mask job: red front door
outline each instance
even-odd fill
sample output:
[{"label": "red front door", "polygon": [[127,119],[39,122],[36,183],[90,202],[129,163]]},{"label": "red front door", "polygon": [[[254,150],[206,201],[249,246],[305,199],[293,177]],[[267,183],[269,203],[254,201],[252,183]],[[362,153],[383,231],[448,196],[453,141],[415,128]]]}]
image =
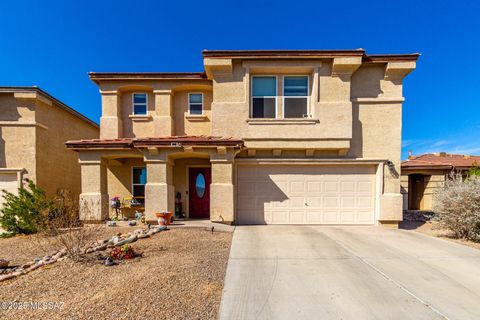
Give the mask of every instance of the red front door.
[{"label": "red front door", "polygon": [[189,168],[189,218],[210,218],[210,195],[211,173],[211,168]]}]

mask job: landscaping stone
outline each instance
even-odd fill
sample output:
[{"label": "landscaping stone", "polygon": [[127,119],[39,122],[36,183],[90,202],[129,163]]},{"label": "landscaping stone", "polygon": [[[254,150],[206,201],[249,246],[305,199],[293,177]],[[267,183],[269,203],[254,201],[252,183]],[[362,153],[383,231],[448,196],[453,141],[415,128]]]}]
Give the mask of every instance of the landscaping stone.
[{"label": "landscaping stone", "polygon": [[117,221],[107,221],[107,226],[111,227],[115,227],[117,225],[116,222]]},{"label": "landscaping stone", "polygon": [[119,247],[126,244],[132,243],[138,240],[138,236],[136,235],[134,235],[130,237],[125,239],[125,240],[120,241],[115,244],[116,247]]},{"label": "landscaping stone", "polygon": [[137,225],[137,222],[134,220],[130,220],[128,223],[129,226],[133,226]]},{"label": "landscaping stone", "polygon": [[103,264],[106,266],[112,266],[118,264],[116,263],[115,263],[111,257],[107,257],[104,261]]},{"label": "landscaping stone", "polygon": [[8,267],[9,263],[9,260],[4,259],[0,259],[0,268],[4,268]]}]

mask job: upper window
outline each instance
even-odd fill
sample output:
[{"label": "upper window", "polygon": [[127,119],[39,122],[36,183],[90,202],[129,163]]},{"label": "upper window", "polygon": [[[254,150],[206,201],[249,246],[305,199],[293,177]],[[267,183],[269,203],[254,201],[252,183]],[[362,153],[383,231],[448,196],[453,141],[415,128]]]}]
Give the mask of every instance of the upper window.
[{"label": "upper window", "polygon": [[201,93],[190,93],[189,96],[189,114],[194,115],[202,115],[203,111],[203,94]]},{"label": "upper window", "polygon": [[299,118],[308,117],[308,76],[284,76],[283,91],[284,89],[284,118]]},{"label": "upper window", "polygon": [[252,118],[276,118],[276,107],[277,85],[277,78],[274,76],[253,76],[252,79]]},{"label": "upper window", "polygon": [[145,186],[147,178],[146,173],[146,167],[133,167],[132,170],[132,194],[135,199],[142,203],[144,202],[145,192]]},{"label": "upper window", "polygon": [[147,113],[147,94],[145,93],[134,93],[133,96],[133,114],[136,115],[146,115]]}]

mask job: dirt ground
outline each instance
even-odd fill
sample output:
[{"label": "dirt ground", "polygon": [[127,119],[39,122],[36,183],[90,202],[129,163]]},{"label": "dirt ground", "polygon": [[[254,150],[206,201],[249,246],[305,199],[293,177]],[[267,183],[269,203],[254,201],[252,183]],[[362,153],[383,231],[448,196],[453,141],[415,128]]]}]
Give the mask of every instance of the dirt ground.
[{"label": "dirt ground", "polygon": [[[73,263],[67,259],[11,280],[0,283],[0,319],[148,319],[215,319],[217,316],[230,247],[232,232],[212,232],[198,228],[173,228],[132,244],[134,249],[143,253],[144,257],[122,262],[118,266],[105,267],[92,257],[91,262]],[[0,240],[1,257],[12,259],[14,263],[22,263],[32,259],[42,252],[44,248],[34,249],[31,235]],[[129,228],[104,228],[98,235],[98,240],[119,232],[133,231]],[[14,301],[25,302],[26,310],[5,310],[5,303]],[[32,302],[46,303],[35,309],[28,305]]]},{"label": "dirt ground", "polygon": [[399,224],[401,229],[412,230],[431,236],[445,239],[478,249],[480,249],[480,243],[464,240],[458,239],[454,239],[449,231],[444,229],[441,229],[435,221],[424,222],[410,221],[403,221]]}]

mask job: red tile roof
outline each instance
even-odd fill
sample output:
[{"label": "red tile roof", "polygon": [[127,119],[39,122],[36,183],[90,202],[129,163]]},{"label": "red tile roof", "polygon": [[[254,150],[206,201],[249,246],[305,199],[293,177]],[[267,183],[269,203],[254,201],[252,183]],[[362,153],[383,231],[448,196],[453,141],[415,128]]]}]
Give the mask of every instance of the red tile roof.
[{"label": "red tile roof", "polygon": [[65,142],[68,149],[96,149],[101,148],[112,149],[125,148],[142,147],[157,146],[161,147],[170,146],[174,143],[180,144],[183,146],[230,146],[235,147],[243,145],[243,140],[230,137],[200,136],[169,136],[165,137],[133,138],[107,139],[79,140]]},{"label": "red tile roof", "polygon": [[480,164],[480,156],[474,156],[454,154],[437,153],[435,154],[425,154],[418,156],[410,156],[408,160],[403,161],[401,165],[402,169],[467,169],[473,166],[473,165]]}]

